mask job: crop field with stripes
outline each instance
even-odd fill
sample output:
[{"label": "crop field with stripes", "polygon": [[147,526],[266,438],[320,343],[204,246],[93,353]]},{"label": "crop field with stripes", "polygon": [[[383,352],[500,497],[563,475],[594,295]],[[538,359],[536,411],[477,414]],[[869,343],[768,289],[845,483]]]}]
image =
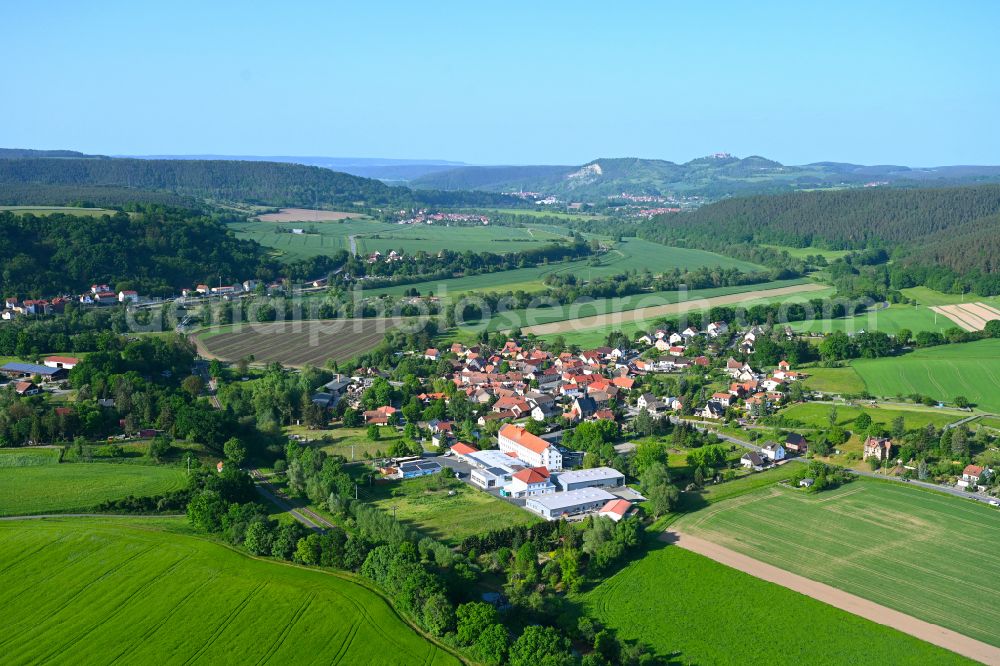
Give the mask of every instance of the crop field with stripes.
[{"label": "crop field with stripes", "polygon": [[276,361],[283,365],[299,367],[307,365],[321,366],[330,359],[340,362],[352,359],[373,349],[382,341],[386,333],[398,323],[391,320],[369,318],[295,322],[275,322],[263,324],[244,324],[240,328],[202,334],[197,340],[201,353],[232,362],[253,354],[254,361],[264,363]]},{"label": "crop field with stripes", "polygon": [[451,655],[418,634],[398,616],[382,597],[349,577],[251,559],[224,546],[185,534],[185,521],[168,519],[103,521],[66,519],[50,522],[11,522],[0,524],[0,602],[5,610],[5,630],[0,638],[5,664],[70,663],[176,664],[363,663],[441,665],[460,663]]},{"label": "crop field with stripes", "polygon": [[1000,537],[1000,511],[980,503],[900,485],[859,480],[838,489],[817,494],[784,487],[767,488],[686,516],[675,523],[682,532],[710,540],[733,550],[985,642],[1000,647],[1000,608],[993,599],[992,590],[1000,580],[1000,554],[995,545]]}]

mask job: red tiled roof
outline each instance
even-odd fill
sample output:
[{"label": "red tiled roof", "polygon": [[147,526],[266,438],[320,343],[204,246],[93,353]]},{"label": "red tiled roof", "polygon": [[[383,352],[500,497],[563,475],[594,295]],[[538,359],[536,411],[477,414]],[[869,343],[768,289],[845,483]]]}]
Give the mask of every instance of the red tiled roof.
[{"label": "red tiled roof", "polygon": [[453,452],[459,455],[466,455],[477,451],[479,450],[467,444],[459,442],[454,445],[450,447]]},{"label": "red tiled roof", "polygon": [[527,484],[541,483],[548,479],[550,475],[546,467],[537,467],[523,469],[514,474],[513,477]]},{"label": "red tiled roof", "polygon": [[499,432],[499,434],[512,440],[519,445],[536,453],[541,454],[550,447],[549,443],[539,437],[528,432],[522,428],[511,424],[506,424]]},{"label": "red tiled roof", "polygon": [[626,500],[620,499],[611,500],[601,509],[599,513],[613,513],[623,517],[628,512],[631,507],[631,503]]}]

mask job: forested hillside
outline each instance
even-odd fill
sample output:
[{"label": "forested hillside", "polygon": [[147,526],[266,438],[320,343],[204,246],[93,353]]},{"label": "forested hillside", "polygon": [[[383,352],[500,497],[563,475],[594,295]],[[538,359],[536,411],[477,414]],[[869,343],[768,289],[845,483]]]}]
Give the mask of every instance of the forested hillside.
[{"label": "forested hillside", "polygon": [[[166,192],[218,201],[234,201],[273,206],[335,206],[352,207],[431,205],[515,205],[518,200],[492,193],[423,191],[417,194],[404,187],[391,187],[377,180],[357,177],[323,168],[295,164],[257,161],[46,158],[22,157],[0,160],[0,187],[14,185],[100,187],[115,187]],[[51,203],[45,200],[30,203]]]},{"label": "forested hillside", "polygon": [[228,282],[273,274],[265,249],[253,242],[238,240],[227,230],[222,217],[185,210],[150,207],[137,213],[124,213],[94,218],[63,214],[39,216],[0,212],[0,296],[51,296],[63,293],[78,293],[94,283],[107,283],[114,288],[135,288],[144,294],[175,293],[181,288],[200,282],[215,284],[221,279]]}]

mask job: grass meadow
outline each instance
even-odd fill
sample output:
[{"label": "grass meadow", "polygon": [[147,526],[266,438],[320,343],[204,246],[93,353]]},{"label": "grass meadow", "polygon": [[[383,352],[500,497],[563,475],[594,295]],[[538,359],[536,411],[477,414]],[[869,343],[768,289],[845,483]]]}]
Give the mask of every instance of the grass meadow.
[{"label": "grass meadow", "polygon": [[683,531],[715,542],[737,551],[993,645],[1000,645],[1000,606],[992,602],[988,591],[1000,577],[1000,554],[994,546],[1000,537],[1000,510],[938,493],[895,484],[861,479],[838,489],[813,495],[794,489],[776,486],[684,516],[674,524]]},{"label": "grass meadow", "polygon": [[186,484],[186,475],[180,467],[106,463],[65,463],[61,464],[31,464],[14,467],[0,466],[0,516],[80,512],[91,510],[103,501],[123,498],[129,495],[152,496],[183,488]]},{"label": "grass meadow", "polygon": [[541,519],[527,511],[459,481],[443,484],[439,474],[428,477],[378,484],[360,489],[361,498],[372,502],[383,510],[392,513],[394,508],[398,520],[429,536],[449,544],[456,544],[466,537],[496,529],[517,525],[538,523]]},{"label": "grass meadow", "polygon": [[[665,246],[636,238],[625,238],[609,252],[602,255],[600,265],[592,266],[589,259],[553,263],[532,267],[431,282],[374,289],[365,292],[371,295],[400,295],[408,289],[415,288],[422,293],[446,293],[453,296],[475,291],[539,291],[544,289],[543,279],[550,274],[573,274],[582,282],[630,271],[648,270],[655,274],[671,271],[675,268],[686,270],[706,266],[736,267],[746,271],[760,270],[759,266],[706,251]],[[492,243],[478,247],[477,251],[487,250],[497,252]],[[558,227],[551,227],[552,234],[566,231]],[[486,229],[475,228],[470,231],[480,232]],[[536,239],[540,231],[532,229]]]},{"label": "grass meadow", "polygon": [[826,393],[841,394],[859,394],[866,390],[865,382],[853,367],[847,365],[842,367],[805,367],[800,370],[809,376],[803,381],[803,385],[809,389]]},{"label": "grass meadow", "polygon": [[64,663],[304,663],[457,664],[459,660],[419,635],[396,614],[386,600],[355,578],[253,559],[217,543],[189,535],[184,521],[116,519],[112,522],[83,519],[61,519],[50,521],[0,523],[0,598],[7,620],[0,641],[7,664]]},{"label": "grass meadow", "polygon": [[60,463],[61,450],[57,448],[5,448],[0,450],[0,468],[12,468],[54,465]]},{"label": "grass meadow", "polygon": [[622,637],[650,644],[663,654],[676,655],[677,663],[736,665],[753,664],[930,664],[966,664],[972,662],[952,653],[769,582],[754,577],[678,547],[658,544],[649,553],[582,595],[582,602],[593,614]]},{"label": "grass meadow", "polygon": [[872,310],[866,313],[852,317],[832,319],[820,319],[789,324],[794,331],[801,332],[828,333],[835,331],[843,331],[849,333],[877,330],[893,335],[903,329],[908,329],[913,332],[927,331],[942,332],[956,325],[944,315],[939,315],[922,305],[917,306],[901,304],[892,304],[887,308],[879,310]]},{"label": "grass meadow", "polygon": [[944,345],[916,350],[902,356],[880,359],[857,359],[851,364],[873,395],[886,396],[908,395],[918,393],[946,402],[951,402],[958,396],[963,396],[983,409],[1000,413],[1000,339],[989,339],[969,343]]}]

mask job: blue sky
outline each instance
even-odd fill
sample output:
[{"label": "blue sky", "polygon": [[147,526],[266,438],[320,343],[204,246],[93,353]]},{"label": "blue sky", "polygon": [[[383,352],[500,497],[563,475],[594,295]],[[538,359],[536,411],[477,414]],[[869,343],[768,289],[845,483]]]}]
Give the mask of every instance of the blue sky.
[{"label": "blue sky", "polygon": [[596,157],[635,156],[683,161],[716,151],[763,155],[789,164],[825,160],[914,165],[1000,164],[1000,2],[614,2],[229,2],[99,2],[5,2],[0,12],[5,48],[0,64],[0,147],[70,148],[107,154],[252,154],[456,159],[473,163],[582,163]]}]

